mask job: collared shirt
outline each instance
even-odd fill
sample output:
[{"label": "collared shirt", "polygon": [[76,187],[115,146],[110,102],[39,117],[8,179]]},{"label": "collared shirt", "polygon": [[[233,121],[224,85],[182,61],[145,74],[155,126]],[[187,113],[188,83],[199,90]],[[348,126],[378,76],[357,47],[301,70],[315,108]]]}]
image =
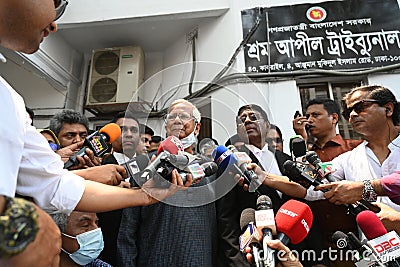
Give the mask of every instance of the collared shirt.
[{"label": "collared shirt", "polygon": [[314,144],[311,150],[316,152],[322,162],[327,162],[332,160],[339,155],[351,150],[358,146],[358,145],[362,143],[362,140],[345,139],[344,140],[340,134],[337,134],[337,135],[326,143],[324,147],[320,148],[318,145]]},{"label": "collared shirt", "polygon": [[51,150],[46,140],[41,134],[37,132],[35,127],[31,126],[31,121],[25,109],[25,104],[21,96],[16,93],[6,81],[0,77],[0,92],[1,98],[0,111],[3,115],[0,123],[1,143],[2,153],[0,153],[1,174],[0,194],[12,197],[17,193],[24,196],[32,197],[37,205],[48,212],[59,212],[70,213],[75,207],[81,198],[83,194],[85,186],[83,178],[63,169],[64,165],[59,156]]},{"label": "collared shirt", "polygon": [[[125,163],[131,160],[131,158],[127,157],[125,154],[117,152],[114,152],[112,153],[115,158],[120,165]],[[135,154],[132,158],[133,158],[137,155]]]},{"label": "collared shirt", "polygon": [[276,160],[274,155],[268,148],[268,144],[265,144],[265,145],[261,150],[255,146],[246,144],[246,146],[257,158],[266,172],[278,175],[282,175],[280,171]]},{"label": "collared shirt", "polygon": [[[332,163],[336,170],[332,175],[338,180],[361,181],[366,180],[377,179],[395,172],[400,171],[400,138],[399,136],[391,142],[388,146],[390,153],[383,163],[381,164],[376,156],[368,146],[368,142],[365,141],[351,151],[345,153],[332,160]],[[312,186],[308,189],[306,199],[309,200],[323,199],[323,193],[319,191],[314,191]],[[378,201],[388,205],[397,210],[400,211],[400,206],[395,204],[387,197],[378,197]]]}]

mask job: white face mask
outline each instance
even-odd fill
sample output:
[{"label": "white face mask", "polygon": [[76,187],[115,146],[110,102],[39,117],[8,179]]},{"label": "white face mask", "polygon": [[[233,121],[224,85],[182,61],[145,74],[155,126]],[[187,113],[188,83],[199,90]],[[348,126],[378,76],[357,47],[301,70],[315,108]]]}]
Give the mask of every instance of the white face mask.
[{"label": "white face mask", "polygon": [[197,136],[195,134],[196,127],[197,123],[195,123],[195,125],[194,129],[192,133],[186,137],[182,139],[181,140],[182,143],[184,148],[185,149],[189,147],[194,144],[197,140]]},{"label": "white face mask", "polygon": [[99,255],[103,249],[104,245],[103,236],[100,228],[96,228],[96,229],[80,234],[75,237],[63,233],[61,234],[70,238],[76,239],[79,245],[79,249],[72,253],[70,253],[61,248],[64,252],[68,254],[71,259],[76,263],[83,266],[95,260]]}]

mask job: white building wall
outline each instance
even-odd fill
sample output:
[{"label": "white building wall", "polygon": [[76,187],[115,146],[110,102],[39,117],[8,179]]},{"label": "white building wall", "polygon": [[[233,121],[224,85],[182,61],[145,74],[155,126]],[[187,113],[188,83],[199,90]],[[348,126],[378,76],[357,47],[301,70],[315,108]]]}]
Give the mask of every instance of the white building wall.
[{"label": "white building wall", "polygon": [[[209,81],[227,64],[243,37],[240,10],[256,7],[276,6],[306,3],[317,3],[322,2],[314,0],[304,1],[274,0],[270,1],[258,0],[251,1],[243,0],[206,0],[202,1],[188,0],[175,0],[166,2],[162,0],[136,1],[117,0],[113,1],[97,0],[79,1],[79,8],[74,8],[73,12],[67,9],[65,16],[60,20],[60,25],[65,28],[75,24],[126,19],[137,19],[154,16],[163,16],[167,19],[172,19],[177,16],[183,17],[190,12],[204,12],[223,9],[229,7],[228,11],[220,17],[212,18],[198,25],[198,37],[196,41],[196,52],[197,60],[211,63],[199,63],[196,73],[196,79],[203,82],[194,85],[194,92],[203,86]],[[227,136],[232,135],[235,131],[234,117],[238,108],[245,103],[256,103],[269,108],[271,113],[271,121],[278,124],[283,131],[284,139],[288,140],[293,134],[291,127],[291,121],[294,111],[301,107],[296,84],[292,79],[287,81],[262,84],[255,86],[243,84],[233,85],[226,89],[221,89],[212,93],[213,136],[220,142],[225,142]],[[15,87],[24,97],[28,105],[33,108],[46,107],[58,108],[63,107],[82,109],[85,92],[87,68],[90,55],[81,55],[68,44],[68,40],[64,40],[56,34],[46,39],[42,46],[43,51],[63,69],[62,73],[68,81],[64,90],[56,89],[40,75],[35,75],[30,71],[26,71],[25,79],[12,78],[19,82]],[[187,42],[185,32],[181,37],[175,40],[166,50],[153,52],[145,54],[145,76],[147,80],[139,95],[144,100],[153,104],[157,102],[156,110],[160,109],[168,104],[166,93],[178,83],[188,83],[191,72],[191,64],[186,64],[182,69],[174,68],[171,72],[159,73],[164,69],[186,62],[191,62],[191,44]],[[387,86],[395,92],[396,96],[400,99],[400,90],[396,82],[399,77],[397,74],[377,74],[368,76],[369,83],[379,83]],[[244,72],[244,57],[241,51],[228,74],[238,72]],[[0,64],[0,73],[6,72],[11,78],[14,67],[8,64]],[[174,96],[173,100],[188,95],[188,85],[186,84]],[[163,129],[162,122],[158,120],[151,120],[149,124],[158,132]],[[40,110],[40,114],[49,115],[50,111]],[[77,6],[75,0],[70,0],[70,6]],[[38,126],[45,126],[44,123],[38,122]]]}]

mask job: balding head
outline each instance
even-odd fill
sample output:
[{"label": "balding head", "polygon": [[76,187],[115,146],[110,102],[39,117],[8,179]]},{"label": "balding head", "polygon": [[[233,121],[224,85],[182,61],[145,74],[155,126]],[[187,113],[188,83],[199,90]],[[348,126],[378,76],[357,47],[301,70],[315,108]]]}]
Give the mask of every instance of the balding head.
[{"label": "balding head", "polygon": [[38,50],[40,44],[48,34],[56,30],[56,24],[53,22],[55,17],[55,5],[53,0],[2,0],[0,3],[0,45],[9,49],[26,53],[33,53]]}]

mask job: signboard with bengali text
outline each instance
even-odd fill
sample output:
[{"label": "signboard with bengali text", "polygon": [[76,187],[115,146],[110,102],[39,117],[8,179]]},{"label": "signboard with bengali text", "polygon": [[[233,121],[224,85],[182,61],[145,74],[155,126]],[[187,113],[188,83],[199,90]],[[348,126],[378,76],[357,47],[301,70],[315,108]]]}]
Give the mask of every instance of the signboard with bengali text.
[{"label": "signboard with bengali text", "polygon": [[304,4],[265,8],[255,8],[242,11],[242,19],[243,35],[248,34],[258,17],[260,24],[245,46],[245,54],[246,72],[283,72],[301,70],[321,69],[328,70],[361,69],[385,66],[400,63],[400,13],[397,0],[345,0],[343,1],[333,1],[314,4]]}]

